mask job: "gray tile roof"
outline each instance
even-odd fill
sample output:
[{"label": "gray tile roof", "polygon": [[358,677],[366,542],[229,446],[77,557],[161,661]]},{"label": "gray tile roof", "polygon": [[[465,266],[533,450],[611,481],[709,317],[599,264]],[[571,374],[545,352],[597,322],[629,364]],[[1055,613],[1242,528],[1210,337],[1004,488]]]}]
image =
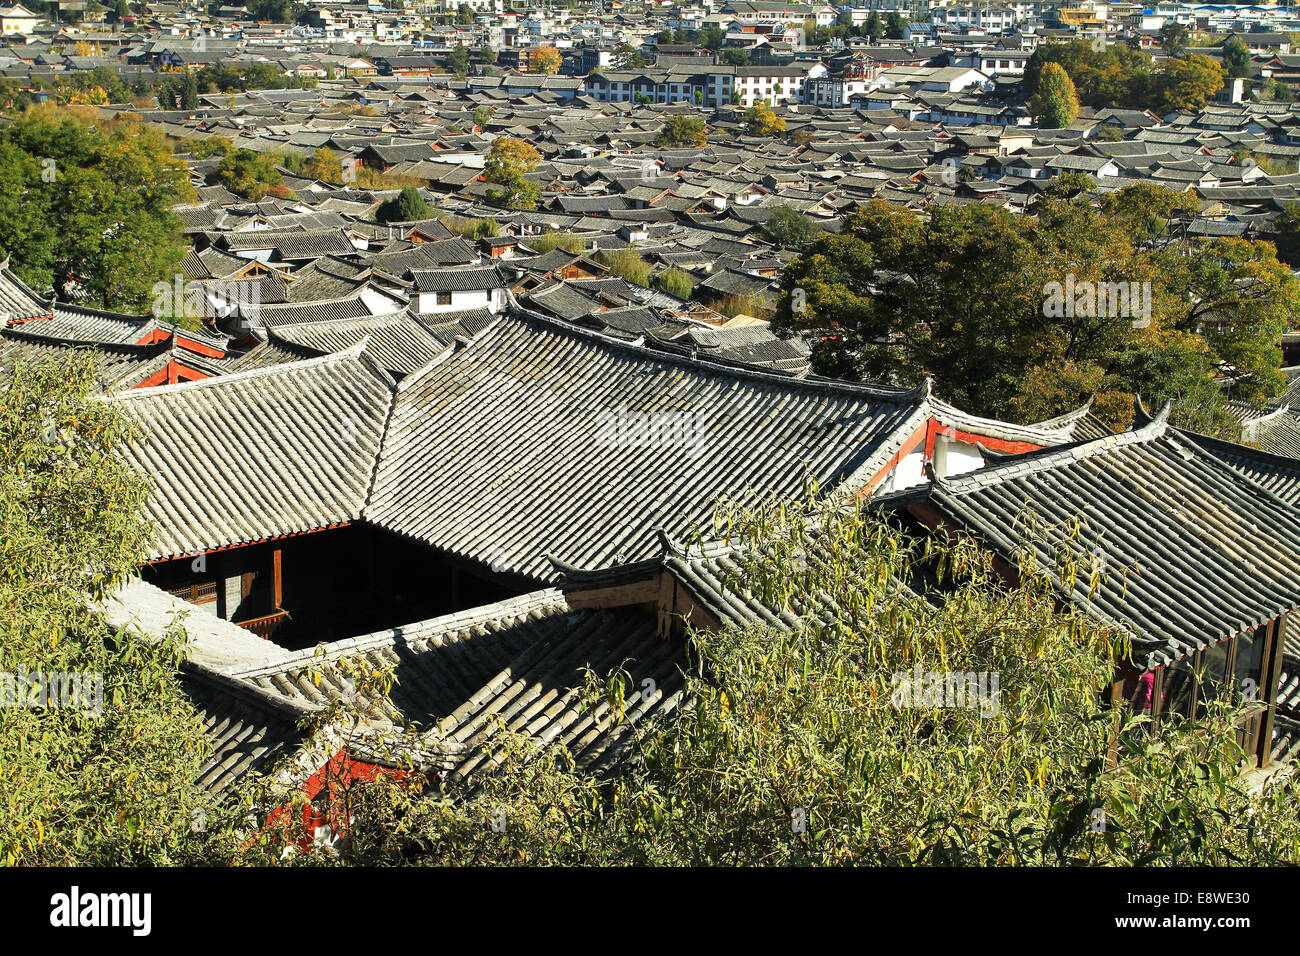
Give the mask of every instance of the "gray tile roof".
[{"label": "gray tile roof", "polygon": [[148,433],[126,449],[125,455],[153,483],[144,512],[155,529],[152,557],[170,557],[317,529],[357,519],[365,502],[392,394],[393,380],[374,361],[361,353],[360,343],[349,350],[321,358],[178,385],[139,389],[113,397]]},{"label": "gray tile roof", "polygon": [[[580,769],[596,772],[612,767],[625,753],[640,719],[671,712],[680,704],[686,660],[681,641],[660,639],[653,616],[629,608],[604,610],[571,607],[561,591],[552,589],[331,644],[323,658],[311,650],[272,662],[235,671],[237,679],[254,693],[304,711],[323,706],[344,694],[348,687],[333,663],[343,657],[393,669],[395,681],[387,703],[374,698],[358,700],[359,710],[379,719],[391,703],[405,726],[401,734],[387,738],[392,747],[413,757],[417,766],[463,780],[491,770],[495,741],[502,730],[523,734],[541,745],[564,744]],[[627,720],[609,722],[607,705],[591,710],[584,706],[587,668],[602,679],[621,667],[627,671]],[[377,755],[384,749],[377,739],[370,749]],[[319,683],[308,676],[309,667],[320,675]],[[354,756],[370,756],[363,744]],[[654,691],[642,695],[649,678]]]},{"label": "gray tile roof", "polygon": [[212,749],[199,769],[198,785],[220,796],[228,795],[251,774],[269,772],[282,760],[291,756],[304,742],[299,723],[312,708],[295,706],[244,682],[205,668],[183,665],[181,685],[202,720],[204,732]]},{"label": "gray tile roof", "polygon": [[51,309],[48,303],[39,297],[15,275],[8,269],[8,258],[0,267],[0,325],[12,322],[51,314]]},{"label": "gray tile roof", "polygon": [[412,270],[407,274],[418,292],[437,292],[480,291],[505,288],[506,282],[503,275],[495,266],[475,267],[462,266],[443,269]]},{"label": "gray tile roof", "polygon": [[[520,316],[503,316],[466,346],[401,382],[365,520],[449,552],[534,580],[553,580],[548,554],[577,566],[601,566],[644,555],[656,549],[656,528],[682,533],[709,521],[717,496],[757,489],[797,493],[806,468],[827,486],[892,454],[894,431],[918,412],[921,392],[799,381],[677,358],[629,345],[521,310]],[[672,447],[635,447],[617,436],[617,416],[644,412],[695,417],[681,420],[699,431]]]},{"label": "gray tile roof", "polygon": [[[1088,523],[1081,549],[1085,562],[1094,547],[1110,577],[1096,594],[1088,596],[1088,572],[1081,573],[1069,598],[1084,611],[1134,634],[1134,656],[1154,667],[1258,626],[1300,606],[1300,514],[1190,441],[1169,429],[1159,416],[1137,430],[1005,460],[970,474],[935,482],[928,497],[943,515],[969,530],[1004,557],[1012,556],[1021,544],[1016,538],[1016,517],[1029,508],[1043,527],[1081,517]],[[1040,540],[1034,543],[1040,566],[1055,567],[1054,541]],[[1122,568],[1134,568],[1121,585]]]},{"label": "gray tile roof", "polygon": [[338,352],[364,341],[365,351],[390,372],[403,375],[415,371],[426,364],[446,347],[425,325],[405,311],[382,315],[296,324],[280,324],[269,330],[268,341],[272,344],[287,344],[319,355]]},{"label": "gray tile roof", "polygon": [[1185,437],[1194,442],[1210,454],[1256,482],[1264,489],[1293,506],[1300,506],[1300,460],[1293,456],[1289,457],[1203,435],[1181,432]]}]

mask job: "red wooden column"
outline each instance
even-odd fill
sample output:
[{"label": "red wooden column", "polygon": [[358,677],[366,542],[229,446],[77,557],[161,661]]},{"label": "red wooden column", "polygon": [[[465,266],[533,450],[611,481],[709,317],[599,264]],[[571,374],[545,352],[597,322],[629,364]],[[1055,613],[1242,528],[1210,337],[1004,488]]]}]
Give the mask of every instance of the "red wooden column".
[{"label": "red wooden column", "polygon": [[282,550],[278,548],[273,550],[273,565],[272,569],[273,581],[273,610],[278,611],[282,609]]}]

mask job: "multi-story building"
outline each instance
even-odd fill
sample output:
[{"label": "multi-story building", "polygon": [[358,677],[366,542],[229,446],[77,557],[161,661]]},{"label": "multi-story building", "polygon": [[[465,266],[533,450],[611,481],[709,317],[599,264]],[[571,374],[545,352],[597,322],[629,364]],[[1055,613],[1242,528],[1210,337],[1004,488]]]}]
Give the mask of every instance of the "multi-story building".
[{"label": "multi-story building", "polygon": [[813,105],[835,108],[849,107],[852,96],[866,92],[877,73],[877,68],[874,63],[864,58],[858,57],[853,60],[849,66],[837,73],[820,76],[810,76],[804,83],[804,102]]},{"label": "multi-story building", "polygon": [[936,27],[970,26],[991,33],[1000,33],[1014,28],[1017,22],[1017,14],[1012,10],[1003,6],[958,4],[953,6],[937,7],[931,13],[930,22]]},{"label": "multi-story building", "polygon": [[698,103],[709,107],[724,106],[734,102],[747,108],[763,98],[774,105],[805,102],[805,85],[809,80],[824,77],[828,71],[823,63],[798,66],[752,66],[740,67],[721,65],[703,67],[696,71],[659,71],[653,70],[621,71],[597,70],[586,77],[584,93],[599,101],[634,102],[639,99],[656,103]]},{"label": "multi-story building", "polygon": [[829,26],[837,20],[838,12],[834,7],[823,4],[805,4],[781,2],[781,0],[734,0],[722,6],[722,13],[742,23],[755,24],[801,23],[810,19],[820,26]]}]

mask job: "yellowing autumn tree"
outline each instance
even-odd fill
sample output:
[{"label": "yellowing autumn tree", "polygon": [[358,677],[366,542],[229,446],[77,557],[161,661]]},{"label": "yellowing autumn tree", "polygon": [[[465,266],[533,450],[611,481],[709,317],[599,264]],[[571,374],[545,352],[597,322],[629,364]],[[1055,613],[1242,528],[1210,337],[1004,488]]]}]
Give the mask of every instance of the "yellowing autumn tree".
[{"label": "yellowing autumn tree", "polygon": [[103,105],[108,103],[108,98],[104,88],[97,86],[93,86],[73,92],[69,98],[68,103],[76,105]]},{"label": "yellowing autumn tree", "polygon": [[1030,112],[1044,128],[1063,128],[1072,123],[1078,114],[1079,102],[1074,84],[1065,68],[1057,63],[1048,63],[1043,67],[1036,92],[1031,102]]},{"label": "yellowing autumn tree", "polygon": [[1160,93],[1159,112],[1198,111],[1223,85],[1224,71],[1218,62],[1202,54],[1192,54],[1184,57],[1171,59],[1163,64],[1158,86]]},{"label": "yellowing autumn tree", "polygon": [[555,47],[541,46],[532,51],[530,61],[533,69],[544,74],[554,74],[559,71],[561,64],[561,55]]},{"label": "yellowing autumn tree", "polygon": [[336,152],[326,147],[320,147],[315,154],[304,162],[302,169],[302,174],[329,183],[341,183],[343,178],[343,169],[341,160]]},{"label": "yellowing autumn tree", "polygon": [[759,99],[746,113],[746,122],[748,131],[753,135],[762,136],[775,136],[785,132],[786,126],[785,119],[776,115],[766,99]]},{"label": "yellowing autumn tree", "polygon": [[501,185],[503,189],[489,192],[488,199],[498,205],[512,209],[535,209],[540,195],[540,188],[524,177],[538,165],[541,157],[537,150],[524,141],[509,137],[498,137],[493,142],[485,163],[485,176],[488,181]]}]

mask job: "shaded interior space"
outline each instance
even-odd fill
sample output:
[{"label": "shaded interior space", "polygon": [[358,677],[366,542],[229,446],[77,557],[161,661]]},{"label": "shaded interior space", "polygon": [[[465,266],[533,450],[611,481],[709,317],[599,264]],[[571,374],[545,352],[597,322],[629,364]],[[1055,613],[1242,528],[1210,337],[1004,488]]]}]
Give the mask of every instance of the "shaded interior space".
[{"label": "shaded interior space", "polygon": [[[1236,701],[1258,702],[1266,706],[1251,711],[1238,719],[1237,742],[1257,767],[1267,764],[1275,744],[1279,679],[1284,667],[1285,637],[1293,626],[1290,615],[1283,615],[1265,625],[1219,642],[1153,672],[1150,687],[1137,699],[1156,727],[1177,725],[1181,721],[1206,717],[1214,700],[1226,697]],[[1131,674],[1122,687],[1125,698],[1133,702],[1137,683]]]},{"label": "shaded interior space", "polygon": [[297,650],[502,600],[525,592],[524,582],[513,583],[494,578],[488,570],[448,559],[425,546],[362,523],[358,523],[240,547],[207,552],[151,564],[140,570],[143,579],[210,613],[237,624],[287,649]]}]

